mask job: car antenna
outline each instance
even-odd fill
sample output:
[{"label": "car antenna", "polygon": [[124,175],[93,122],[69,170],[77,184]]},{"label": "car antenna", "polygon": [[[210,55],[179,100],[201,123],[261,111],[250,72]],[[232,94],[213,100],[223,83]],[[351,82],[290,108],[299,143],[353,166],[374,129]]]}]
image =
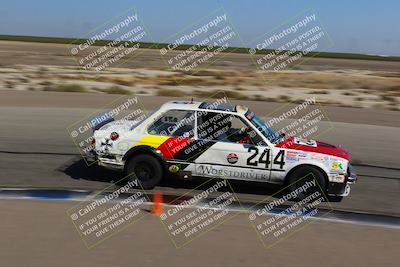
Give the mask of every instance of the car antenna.
[{"label": "car antenna", "polygon": [[190,103],[193,104],[193,98],[192,96],[191,101]]}]

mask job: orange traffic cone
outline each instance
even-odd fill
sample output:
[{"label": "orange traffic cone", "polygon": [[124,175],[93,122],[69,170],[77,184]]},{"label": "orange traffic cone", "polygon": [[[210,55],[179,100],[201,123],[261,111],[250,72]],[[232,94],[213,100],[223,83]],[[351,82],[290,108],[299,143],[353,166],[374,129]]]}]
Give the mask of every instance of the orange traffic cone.
[{"label": "orange traffic cone", "polygon": [[153,207],[151,213],[155,214],[155,215],[159,216],[164,213],[163,207],[162,202],[163,204],[163,200],[162,193],[158,192],[155,192],[153,196]]}]

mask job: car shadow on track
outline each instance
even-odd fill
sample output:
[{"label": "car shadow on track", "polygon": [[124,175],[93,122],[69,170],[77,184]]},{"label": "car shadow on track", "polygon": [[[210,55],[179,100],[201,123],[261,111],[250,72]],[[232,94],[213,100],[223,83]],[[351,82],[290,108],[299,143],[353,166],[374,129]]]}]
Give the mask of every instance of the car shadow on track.
[{"label": "car shadow on track", "polygon": [[95,164],[89,165],[80,157],[71,160],[65,163],[62,167],[58,168],[58,170],[64,173],[73,179],[78,180],[84,180],[100,182],[111,183],[115,181],[121,180],[123,177],[121,173],[103,168],[100,167]]},{"label": "car shadow on track", "polygon": [[[278,192],[283,187],[277,185],[269,184],[258,182],[253,182],[234,180],[228,180],[233,192],[238,194],[259,195],[265,196],[272,195]],[[167,188],[184,189],[194,190],[192,189],[201,190],[205,190],[210,187],[210,183],[204,184],[211,179],[220,180],[220,179],[200,177],[195,177],[190,180],[185,180],[174,177],[169,177],[166,179],[164,179],[162,183],[158,186],[159,188],[163,187]]]},{"label": "car shadow on track", "polygon": [[[124,180],[124,176],[122,172],[107,169],[100,167],[95,164],[88,166],[84,160],[81,158],[72,160],[66,163],[63,168],[58,169],[73,179],[109,183],[109,184]],[[210,178],[198,177],[194,177],[191,179],[181,179],[172,176],[168,176],[154,189],[149,191],[165,191],[171,192],[175,191],[180,195],[184,194],[193,190],[206,190],[210,184],[204,185],[205,182],[210,180]],[[250,198],[251,195],[258,196],[264,196],[266,197],[275,194],[283,188],[281,186],[259,182],[253,182],[233,180],[229,180],[229,184],[230,184],[234,193],[239,194],[248,194]],[[124,183],[117,183],[121,186]]]}]

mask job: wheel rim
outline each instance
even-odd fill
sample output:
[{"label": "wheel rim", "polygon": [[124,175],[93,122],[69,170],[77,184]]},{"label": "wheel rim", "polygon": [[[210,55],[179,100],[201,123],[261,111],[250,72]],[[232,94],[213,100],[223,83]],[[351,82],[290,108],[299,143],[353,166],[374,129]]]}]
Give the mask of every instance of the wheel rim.
[{"label": "wheel rim", "polygon": [[140,181],[146,181],[151,180],[154,175],[152,166],[146,162],[138,162],[135,167],[135,174]]},{"label": "wheel rim", "polygon": [[[298,194],[298,198],[301,199],[303,199],[317,191],[321,192],[320,187],[317,185],[309,188],[305,191]],[[304,182],[310,182],[314,180],[315,179],[318,183],[317,179],[316,179],[312,177],[307,177],[302,180],[304,181],[300,183],[298,182],[296,183],[295,190],[301,187],[306,183]]]}]

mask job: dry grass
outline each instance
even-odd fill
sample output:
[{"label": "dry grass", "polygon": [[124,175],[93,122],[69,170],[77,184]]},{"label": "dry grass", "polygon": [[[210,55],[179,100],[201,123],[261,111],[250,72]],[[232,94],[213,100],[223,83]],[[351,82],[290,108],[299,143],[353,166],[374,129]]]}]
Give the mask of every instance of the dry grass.
[{"label": "dry grass", "polygon": [[381,95],[381,99],[385,101],[393,102],[397,102],[397,99],[395,97],[388,95]]},{"label": "dry grass", "polygon": [[61,84],[59,85],[53,85],[45,86],[43,89],[43,91],[47,91],[64,92],[87,92],[86,88],[81,85],[77,84]]},{"label": "dry grass", "polygon": [[320,94],[318,95],[325,94],[329,94],[329,91],[327,90],[316,90],[308,92],[308,94],[318,94],[316,95]]},{"label": "dry grass", "polygon": [[231,99],[243,100],[247,100],[251,98],[250,97],[246,95],[239,92],[232,90],[228,90],[230,91],[225,91],[226,96]]},{"label": "dry grass", "polygon": [[124,95],[128,95],[132,94],[132,91],[122,88],[118,86],[111,86],[111,87],[104,89],[96,89],[96,90],[109,94],[115,94]]},{"label": "dry grass", "polygon": [[356,93],[352,92],[343,92],[342,95],[349,96],[353,96],[358,95]]},{"label": "dry grass", "polygon": [[128,78],[116,78],[110,81],[119,85],[127,86],[131,86],[134,85],[134,81],[132,79]]},{"label": "dry grass", "polygon": [[135,86],[135,92],[141,94],[180,97],[192,97],[209,98],[219,90],[224,91],[226,96],[231,99],[283,102],[294,101],[308,97],[307,94],[313,94],[328,105],[337,105],[385,108],[395,110],[400,102],[400,75],[395,72],[372,72],[360,70],[309,71],[291,70],[275,72],[225,70],[204,69],[192,72],[176,71],[171,72],[147,69],[135,72],[129,71],[111,70],[94,75],[90,72],[84,72],[70,68],[65,69],[61,67],[38,67],[37,68],[19,69],[0,71],[0,85],[7,89],[24,90],[39,90],[65,92],[91,92],[95,91],[112,94],[130,94],[134,92],[128,86]]},{"label": "dry grass", "polygon": [[186,95],[185,93],[180,90],[174,89],[159,89],[157,95],[160,96],[177,97],[181,97]]}]

